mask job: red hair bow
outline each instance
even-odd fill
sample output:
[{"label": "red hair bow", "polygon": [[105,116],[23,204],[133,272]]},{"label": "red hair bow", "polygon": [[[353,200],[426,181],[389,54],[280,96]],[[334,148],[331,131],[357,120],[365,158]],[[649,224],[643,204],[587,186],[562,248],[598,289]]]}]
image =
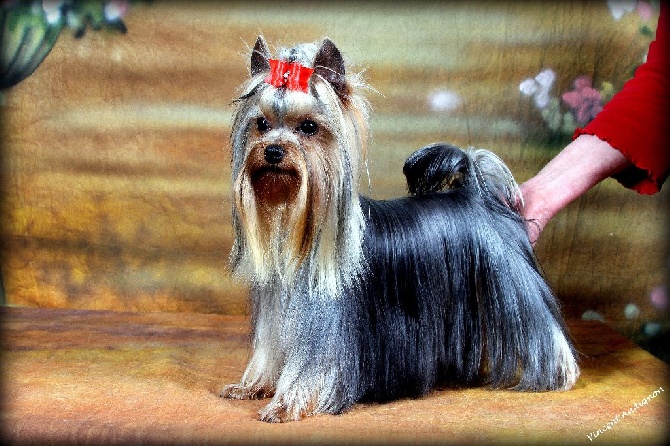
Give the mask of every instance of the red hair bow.
[{"label": "red hair bow", "polygon": [[265,78],[265,82],[276,87],[285,87],[292,90],[300,91],[308,93],[308,81],[315,69],[307,67],[298,64],[269,58],[270,70],[269,75]]}]

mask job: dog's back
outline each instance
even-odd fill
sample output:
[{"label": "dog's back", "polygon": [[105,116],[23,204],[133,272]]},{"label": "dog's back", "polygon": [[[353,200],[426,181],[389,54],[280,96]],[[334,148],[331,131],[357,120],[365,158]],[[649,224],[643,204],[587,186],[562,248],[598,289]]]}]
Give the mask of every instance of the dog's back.
[{"label": "dog's back", "polygon": [[369,376],[370,383],[362,382],[367,397],[377,400],[424,394],[436,385],[466,386],[483,384],[498,388],[515,388],[521,390],[549,390],[571,388],[579,372],[555,298],[539,271],[517,207],[520,202],[515,182],[504,164],[491,152],[480,150],[465,151],[450,145],[433,145],[420,150],[408,158],[404,168],[411,197],[380,201],[363,199],[361,203],[366,220],[365,251],[369,272],[355,296],[361,314],[371,326],[360,338],[361,354],[373,359],[361,376]]}]

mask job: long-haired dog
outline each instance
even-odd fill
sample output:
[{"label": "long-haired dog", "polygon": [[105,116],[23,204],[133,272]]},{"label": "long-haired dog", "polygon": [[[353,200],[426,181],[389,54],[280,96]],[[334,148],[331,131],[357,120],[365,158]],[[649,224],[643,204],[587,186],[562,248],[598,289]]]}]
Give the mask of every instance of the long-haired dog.
[{"label": "long-haired dog", "polygon": [[232,132],[233,225],[236,237],[231,255],[234,272],[250,281],[253,353],[240,383],[224,387],[223,397],[242,399],[273,398],[260,413],[260,420],[275,422],[297,420],[316,413],[341,413],[359,401],[381,401],[423,395],[438,386],[484,386],[538,391],[571,389],[579,374],[576,356],[552,292],[540,273],[519,210],[520,193],[512,175],[500,159],[487,150],[463,150],[447,144],[430,145],[412,154],[404,165],[410,197],[379,201],[359,195],[359,176],[366,152],[368,104],[356,91],[364,84],[355,76],[346,75],[342,55],[330,40],[281,50],[274,59],[260,36],[251,54],[251,74],[238,101]]}]

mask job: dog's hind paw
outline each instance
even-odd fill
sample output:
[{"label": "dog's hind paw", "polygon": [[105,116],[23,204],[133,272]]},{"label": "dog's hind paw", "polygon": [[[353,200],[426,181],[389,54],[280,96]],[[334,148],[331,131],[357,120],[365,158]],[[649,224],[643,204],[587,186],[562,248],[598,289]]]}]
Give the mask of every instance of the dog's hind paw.
[{"label": "dog's hind paw", "polygon": [[224,398],[245,400],[248,399],[259,399],[271,397],[274,395],[274,391],[270,389],[267,389],[261,386],[245,386],[241,384],[229,384],[224,387],[220,393],[220,397]]}]

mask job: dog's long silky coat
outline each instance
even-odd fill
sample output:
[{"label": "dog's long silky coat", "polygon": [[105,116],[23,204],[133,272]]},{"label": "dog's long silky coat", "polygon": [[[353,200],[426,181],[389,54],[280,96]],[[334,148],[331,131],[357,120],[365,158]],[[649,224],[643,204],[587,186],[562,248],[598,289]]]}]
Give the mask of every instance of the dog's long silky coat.
[{"label": "dog's long silky coat", "polygon": [[357,92],[358,78],[346,75],[342,55],[330,40],[280,51],[279,61],[312,71],[306,91],[269,83],[270,55],[264,40],[259,38],[251,56],[251,75],[238,102],[232,137],[234,247],[231,260],[236,273],[251,283],[252,355],[241,382],[224,387],[222,396],[239,399],[273,397],[259,417],[270,422],[297,420],[316,413],[341,413],[359,401],[382,401],[423,395],[437,387],[483,386],[538,391],[571,389],[580,372],[555,297],[539,271],[519,208],[518,186],[501,160],[488,150],[463,150],[448,144],[432,144],[412,154],[404,165],[410,196],[391,200],[374,200],[359,195],[359,171],[366,153],[368,105]]}]

